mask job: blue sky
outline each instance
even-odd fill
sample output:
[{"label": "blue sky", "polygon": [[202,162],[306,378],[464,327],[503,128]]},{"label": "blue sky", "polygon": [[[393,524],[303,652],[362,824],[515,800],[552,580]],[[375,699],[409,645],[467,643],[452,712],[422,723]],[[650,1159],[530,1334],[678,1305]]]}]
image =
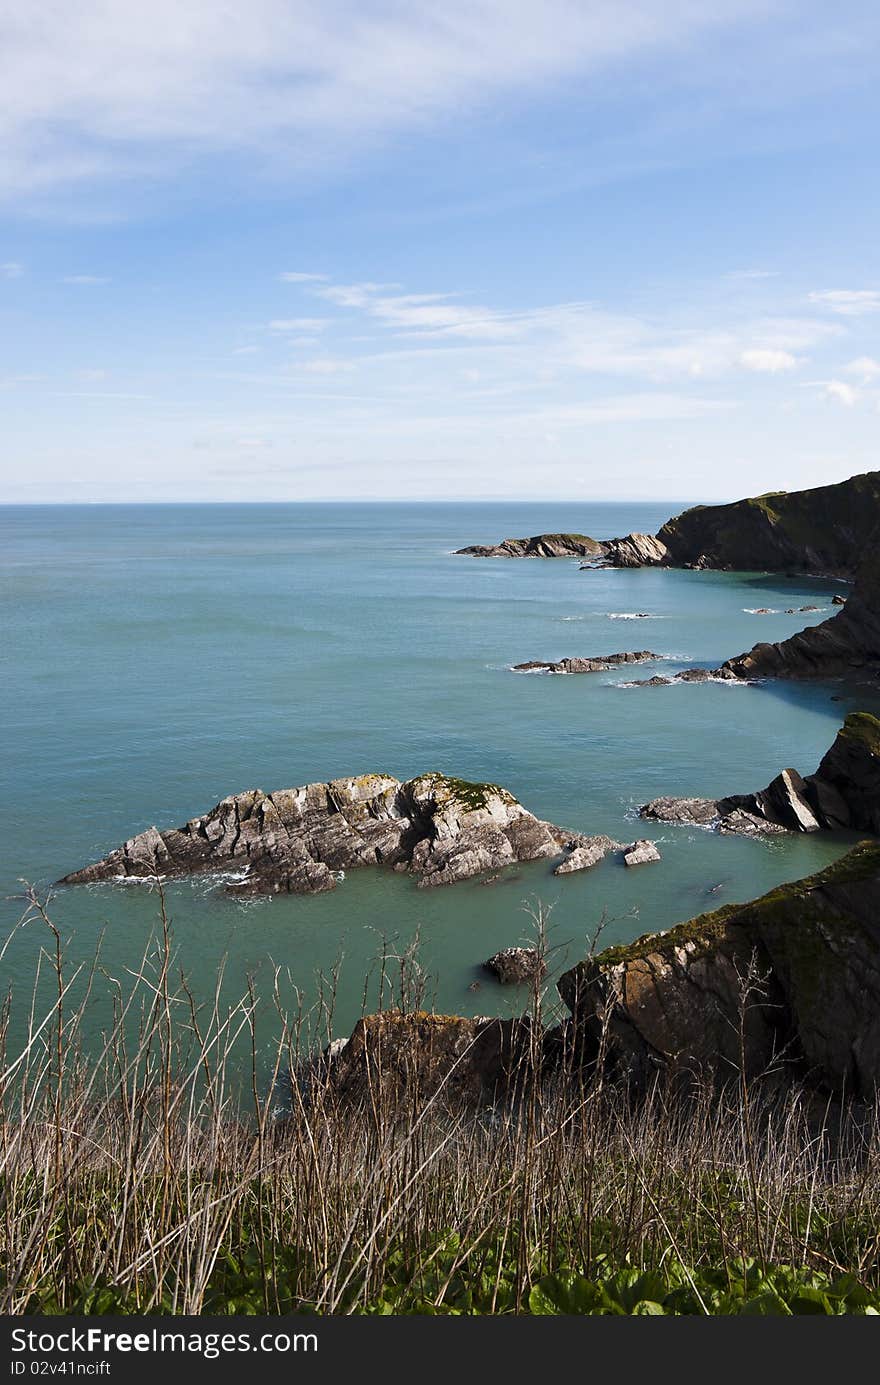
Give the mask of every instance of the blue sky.
[{"label": "blue sky", "polygon": [[33,7],[0,0],[0,501],[15,502],[431,498],[719,498],[835,480],[880,465],[879,9],[874,3],[744,0],[400,0],[249,0],[248,5],[211,0],[43,0]]}]

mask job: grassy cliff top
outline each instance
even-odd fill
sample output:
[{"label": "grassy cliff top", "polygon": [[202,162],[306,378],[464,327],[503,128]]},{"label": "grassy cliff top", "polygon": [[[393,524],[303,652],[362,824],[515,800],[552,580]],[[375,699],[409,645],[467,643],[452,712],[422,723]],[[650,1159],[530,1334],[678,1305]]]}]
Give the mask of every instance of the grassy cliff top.
[{"label": "grassy cliff top", "polygon": [[838,735],[848,742],[855,743],[866,749],[873,755],[880,755],[880,719],[866,712],[857,712],[848,714]]}]

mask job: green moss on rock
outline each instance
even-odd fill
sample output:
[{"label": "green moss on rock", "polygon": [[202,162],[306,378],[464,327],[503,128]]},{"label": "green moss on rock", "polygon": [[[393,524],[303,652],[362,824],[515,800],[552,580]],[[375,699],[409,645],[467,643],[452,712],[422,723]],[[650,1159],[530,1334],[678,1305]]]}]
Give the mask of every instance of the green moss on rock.
[{"label": "green moss on rock", "polygon": [[865,749],[872,755],[880,755],[880,719],[866,712],[856,712],[848,715],[839,733],[840,737]]},{"label": "green moss on rock", "polygon": [[[697,952],[711,951],[734,923],[756,932],[761,923],[778,923],[790,916],[792,905],[798,905],[801,923],[808,925],[821,915],[824,907],[811,897],[824,886],[849,885],[880,877],[880,843],[867,841],[861,843],[837,861],[811,876],[780,885],[755,901],[727,905],[716,911],[701,915],[661,932],[647,934],[631,943],[607,948],[594,959],[597,969],[606,969],[658,953],[665,953],[688,945]],[[798,931],[798,945],[806,945],[808,931],[807,927]]]}]

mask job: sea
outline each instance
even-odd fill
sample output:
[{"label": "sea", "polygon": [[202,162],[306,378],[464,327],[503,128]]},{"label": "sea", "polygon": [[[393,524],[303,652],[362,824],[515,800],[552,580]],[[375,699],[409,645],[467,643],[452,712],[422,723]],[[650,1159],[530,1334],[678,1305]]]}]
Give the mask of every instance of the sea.
[{"label": "sea", "polygon": [[[688,501],[664,503],[272,504],[16,507],[0,508],[2,602],[1,983],[11,994],[12,1041],[24,1035],[39,955],[55,943],[50,927],[27,909],[27,889],[35,890],[63,942],[66,975],[91,976],[92,994],[83,1023],[84,1044],[99,1047],[116,985],[127,987],[160,923],[157,891],[140,883],[55,888],[53,882],[149,826],[175,826],[245,788],[272,790],[375,770],[406,778],[431,770],[507,786],[531,811],[572,831],[656,840],[662,861],[630,869],[613,857],[589,871],[556,879],[546,861],[512,868],[496,879],[421,891],[411,878],[375,869],[350,870],[335,891],[313,897],[234,898],[214,876],[166,884],[175,974],[185,976],[197,1006],[232,1002],[252,986],[261,1006],[260,1062],[272,1052],[280,1006],[312,1015],[320,999],[340,1035],[392,985],[402,957],[418,956],[428,1006],[461,1014],[511,1014],[523,1008],[523,994],[496,985],[480,968],[490,953],[534,938],[536,914],[545,917],[551,965],[546,999],[552,1011],[554,976],[584,955],[598,929],[601,945],[626,941],[810,873],[842,854],[851,839],[826,833],[752,840],[638,821],[638,806],[659,794],[719,796],[761,788],[784,766],[814,771],[848,710],[880,710],[868,688],[842,683],[682,684],[657,688],[631,686],[631,679],[719,661],[829,616],[840,582],[746,572],[581,569],[577,560],[487,560],[454,555],[464,545],[564,529],[603,538],[657,528]],[[638,649],[656,652],[655,666],[569,677],[512,672],[512,664]]]}]

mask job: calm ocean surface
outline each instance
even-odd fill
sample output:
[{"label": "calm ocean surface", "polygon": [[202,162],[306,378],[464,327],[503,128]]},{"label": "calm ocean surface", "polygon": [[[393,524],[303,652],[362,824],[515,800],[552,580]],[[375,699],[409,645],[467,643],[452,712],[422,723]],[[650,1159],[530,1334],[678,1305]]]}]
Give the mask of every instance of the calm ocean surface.
[{"label": "calm ocean surface", "polygon": [[[717,795],[761,787],[784,765],[813,770],[846,710],[878,707],[858,689],[820,685],[621,687],[625,673],[565,678],[512,674],[512,662],[648,648],[664,656],[657,672],[721,659],[826,617],[835,583],[744,574],[580,570],[574,561],[475,560],[450,554],[461,545],[564,528],[605,537],[656,528],[682,504],[604,504],[128,506],[0,508],[3,630],[2,905],[7,932],[21,915],[21,879],[44,886],[150,824],[173,826],[246,787],[273,789],[375,769],[406,777],[431,769],[500,782],[538,814],[575,830],[657,838],[663,863],[630,871],[610,860],[592,871],[555,880],[544,863],[512,870],[500,883],[419,892],[409,879],[370,870],[350,874],[338,891],[313,898],[232,901],[207,879],[168,886],[177,956],[200,999],[208,998],[225,957],[227,995],[242,991],[250,974],[267,987],[277,965],[310,1003],[324,974],[342,958],[336,1029],[344,1033],[360,1011],[364,978],[386,935],[399,948],[419,933],[437,1007],[470,1013],[508,1013],[522,1001],[486,980],[470,993],[482,958],[530,933],[524,906],[540,898],[549,907],[557,968],[576,959],[604,912],[608,943],[661,927],[806,873],[842,853],[847,842],[825,835],[754,842],[686,829],[641,829],[634,809],[658,793]],[[102,964],[115,977],[136,965],[158,914],[156,896],[144,886],[104,886],[58,890],[51,908],[74,960],[91,958],[101,936]],[[21,1023],[38,947],[48,941],[33,923],[16,936],[0,963]],[[820,605],[816,615],[785,616],[786,606]],[[98,1002],[91,1022],[95,1036],[107,1014]]]}]

